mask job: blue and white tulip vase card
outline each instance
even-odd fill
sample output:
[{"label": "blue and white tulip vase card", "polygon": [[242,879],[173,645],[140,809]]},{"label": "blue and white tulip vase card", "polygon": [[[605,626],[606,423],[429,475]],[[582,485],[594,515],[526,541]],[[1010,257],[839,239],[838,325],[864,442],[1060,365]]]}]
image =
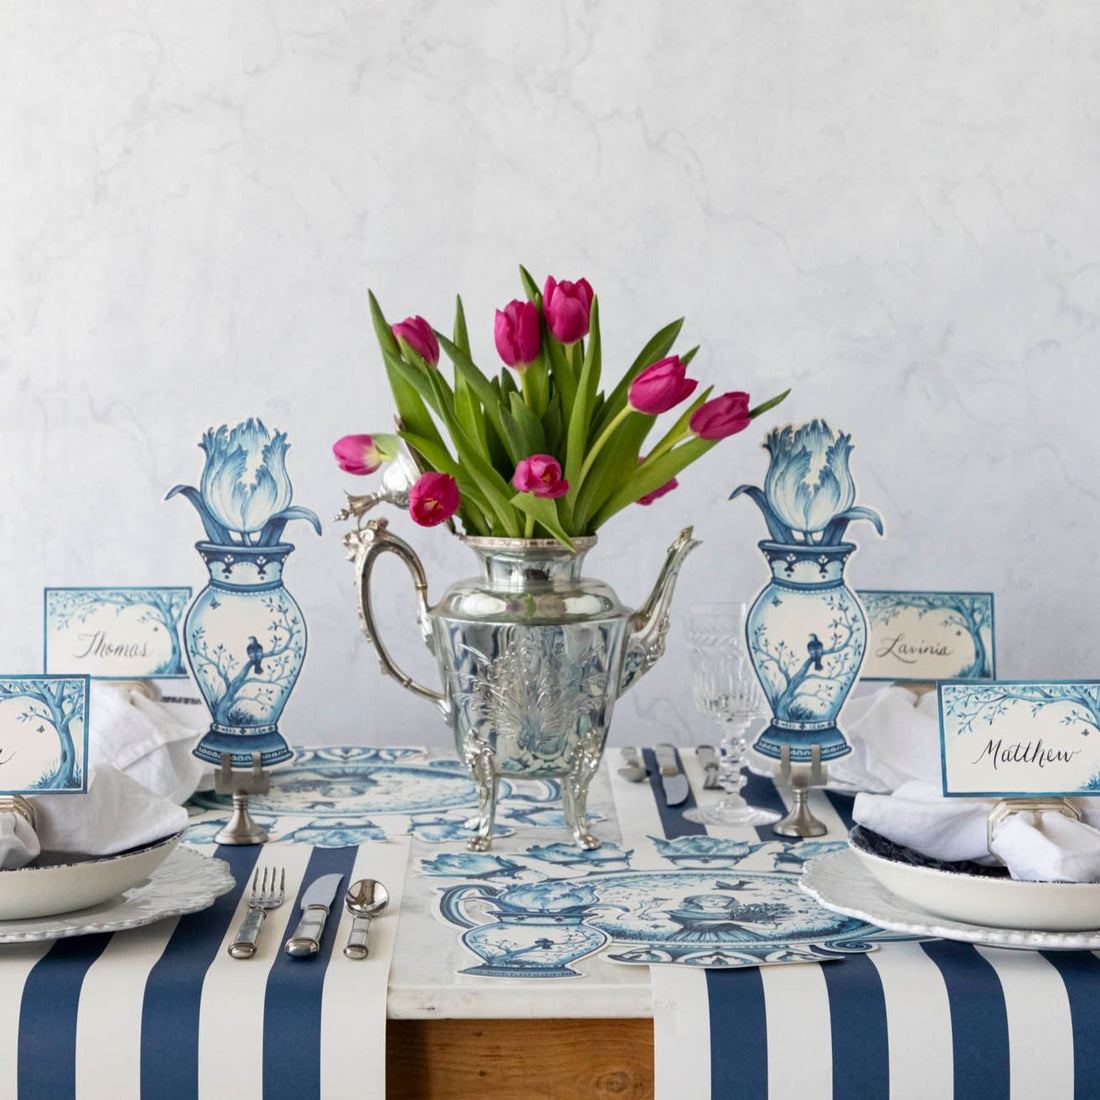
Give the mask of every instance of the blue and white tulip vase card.
[{"label": "blue and white tulip vase card", "polygon": [[190,587],[111,587],[77,588],[45,588],[45,673],[50,674],[80,673],[101,679],[186,678],[181,641],[181,621],[192,594]]},{"label": "blue and white tulip vase card", "polygon": [[994,650],[994,602],[992,592],[943,592],[892,590],[861,590],[857,593],[868,617],[869,639],[860,678],[866,680],[921,682],[951,679],[992,679],[995,675]]},{"label": "blue and white tulip vase card", "polygon": [[846,538],[850,523],[866,519],[882,535],[882,520],[874,510],[856,505],[856,485],[849,468],[851,435],[831,429],[823,419],[771,430],[763,445],[770,457],[763,488],[741,484],[730,497],[746,494],[759,506],[771,538],[759,543],[773,577],[754,600],[745,627],[749,654],[773,716],[752,747],[759,753],[778,761],[788,749],[791,762],[810,762],[816,750],[825,763],[852,751],[837,721],[864,659],[868,624],[859,600],[845,580],[845,567],[858,546]]},{"label": "blue and white tulip vase card", "polygon": [[285,463],[289,443],[285,432],[268,430],[258,418],[250,418],[231,428],[227,425],[205,431],[200,446],[206,455],[200,487],[177,485],[166,496],[185,496],[198,513],[208,538],[195,544],[209,572],[209,581],[189,609],[183,627],[184,646],[194,679],[211,713],[211,727],[193,751],[199,758],[218,765],[228,753],[233,768],[249,768],[256,753],[267,768],[294,758],[277,725],[304,661],[308,636],[302,611],[283,583],[283,565],[296,547],[282,540],[288,521],[306,519],[320,535],[321,523],[313,511],[292,504],[292,487]]},{"label": "blue and white tulip vase card", "polygon": [[0,676],[0,795],[73,792],[85,792],[87,784],[88,696],[89,678],[85,676]]},{"label": "blue and white tulip vase card", "polygon": [[983,684],[957,681],[939,684],[943,793],[947,796],[971,797],[1066,796],[1100,794],[1100,681],[999,681]]}]

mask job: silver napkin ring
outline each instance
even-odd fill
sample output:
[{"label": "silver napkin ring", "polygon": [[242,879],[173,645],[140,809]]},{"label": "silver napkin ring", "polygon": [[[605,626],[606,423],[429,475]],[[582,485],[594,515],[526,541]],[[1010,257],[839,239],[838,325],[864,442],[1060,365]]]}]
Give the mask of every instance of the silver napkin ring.
[{"label": "silver napkin ring", "polygon": [[987,847],[990,854],[1003,863],[993,850],[992,845],[996,829],[1010,817],[1020,813],[1029,813],[1058,812],[1075,821],[1083,821],[1083,815],[1079,806],[1066,797],[1036,797],[1005,798],[999,801],[991,808],[987,817]]},{"label": "silver napkin ring", "polygon": [[36,826],[35,812],[32,802],[20,795],[0,796],[0,813],[7,812],[17,813],[25,819],[33,830]]}]

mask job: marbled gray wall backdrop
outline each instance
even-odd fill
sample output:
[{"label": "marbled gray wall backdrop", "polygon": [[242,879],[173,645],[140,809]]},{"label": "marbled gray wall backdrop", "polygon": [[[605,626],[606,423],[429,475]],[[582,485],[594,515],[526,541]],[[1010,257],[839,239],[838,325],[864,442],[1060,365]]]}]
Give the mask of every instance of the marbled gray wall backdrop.
[{"label": "marbled gray wall backdrop", "polygon": [[[297,501],[330,516],[356,482],[336,470],[328,447],[342,433],[384,428],[392,412],[365,304],[371,286],[395,319],[416,312],[447,328],[456,290],[464,294],[476,349],[493,363],[492,310],[518,294],[517,268],[592,281],[601,298],[607,368],[625,364],[657,325],[683,313],[701,378],[762,397],[792,384],[784,420],[823,416],[854,434],[863,501],[882,509],[890,535],[880,543],[863,524],[852,576],[863,587],[991,588],[997,593],[999,672],[1013,677],[1097,676],[1097,370],[1100,359],[1100,15],[1087,0],[879,0],[555,3],[341,0],[5,0],[0,6],[0,467],[4,488],[0,572],[5,581],[0,669],[39,671],[43,585],[202,583],[196,515],[164,491],[200,476],[202,429],[253,414],[289,432]],[[763,582],[760,515],[728,490],[763,476],[762,425],[716,449],[651,509],[633,508],[606,527],[589,564],[633,604],[642,599],[676,530],[691,522],[706,543],[686,564],[676,604],[749,597]],[[338,524],[318,539],[300,524],[287,577],[311,624],[311,652],[283,725],[297,741],[438,742],[446,735],[430,707],[382,680],[357,626]],[[679,620],[665,661],[620,704],[614,737],[621,742],[695,737]],[[393,562],[380,598],[395,653],[425,680],[433,674],[413,635],[411,591]],[[453,539],[394,520],[423,553],[436,594],[473,560]]]}]

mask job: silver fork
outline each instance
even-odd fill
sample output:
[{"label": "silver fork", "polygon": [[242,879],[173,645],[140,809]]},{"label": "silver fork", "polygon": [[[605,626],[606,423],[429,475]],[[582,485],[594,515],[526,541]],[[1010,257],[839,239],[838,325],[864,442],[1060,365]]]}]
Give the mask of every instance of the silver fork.
[{"label": "silver fork", "polygon": [[285,902],[285,869],[264,868],[262,874],[258,868],[254,874],[249,902],[249,913],[241,924],[234,942],[228,947],[228,953],[234,958],[242,959],[252,957],[256,952],[256,943],[268,910],[280,907]]}]

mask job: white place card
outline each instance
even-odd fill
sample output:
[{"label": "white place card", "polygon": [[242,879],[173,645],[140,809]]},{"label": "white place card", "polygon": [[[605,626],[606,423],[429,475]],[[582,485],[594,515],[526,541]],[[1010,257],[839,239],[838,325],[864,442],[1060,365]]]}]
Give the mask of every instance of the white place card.
[{"label": "white place card", "polygon": [[983,684],[957,681],[939,684],[943,793],[947,796],[1011,797],[1033,795],[1100,795],[1100,681],[997,681]]},{"label": "white place card", "polygon": [[90,679],[86,676],[53,677],[47,676],[0,676],[0,795],[47,793],[84,792],[87,785],[88,692]]},{"label": "white place card", "polygon": [[179,678],[187,677],[180,637],[180,624],[192,594],[189,587],[117,587],[81,588],[45,588],[45,618],[44,667],[47,674],[84,674],[99,679]]},{"label": "white place card", "polygon": [[993,594],[986,592],[946,592],[891,590],[859,590],[858,595],[868,617],[868,641],[860,679],[909,682],[954,679],[992,679],[995,675]]}]

